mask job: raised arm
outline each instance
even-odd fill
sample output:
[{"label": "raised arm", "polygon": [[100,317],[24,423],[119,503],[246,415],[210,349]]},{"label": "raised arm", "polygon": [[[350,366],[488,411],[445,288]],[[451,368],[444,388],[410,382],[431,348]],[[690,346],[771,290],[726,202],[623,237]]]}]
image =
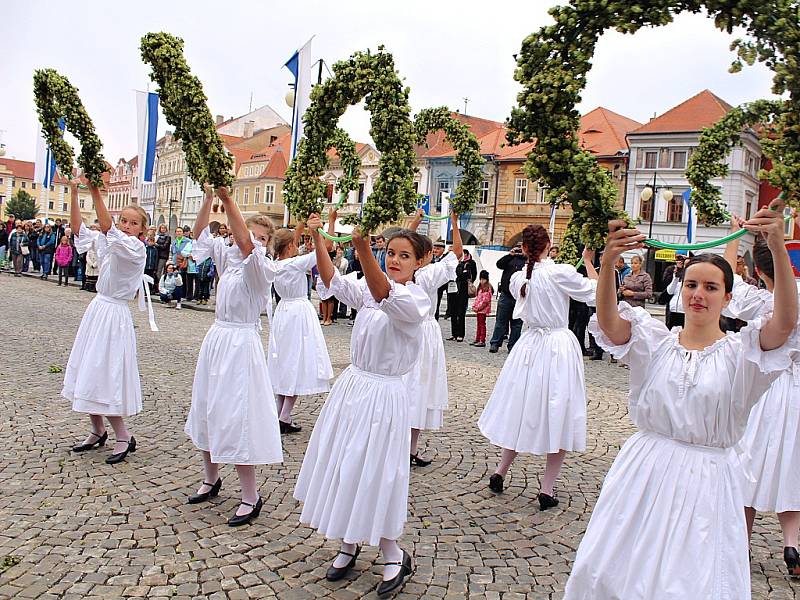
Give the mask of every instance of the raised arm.
[{"label": "raised arm", "polygon": [[113,222],[111,215],[102,199],[99,189],[89,181],[88,186],[90,191],[97,216],[100,229],[105,234],[111,229]]},{"label": "raised arm", "polygon": [[212,186],[206,183],[204,186],[205,193],[203,202],[199,210],[195,224],[194,229],[195,238],[199,237],[202,232],[208,227],[214,192]]},{"label": "raised arm", "polygon": [[621,220],[614,220],[609,222],[609,233],[602,259],[602,267],[599,274],[596,295],[596,305],[598,324],[609,339],[616,345],[622,345],[628,342],[631,336],[631,323],[620,317],[618,308],[614,266],[619,256],[628,251],[642,248],[645,236],[636,229],[625,229],[626,222]]},{"label": "raised arm", "polygon": [[314,213],[309,218],[307,222],[307,226],[311,233],[314,243],[314,250],[317,258],[316,265],[321,279],[326,288],[329,288],[335,272],[335,268],[329,254],[324,242],[323,237],[319,231],[322,226],[321,220],[318,214]]},{"label": "raised arm", "polygon": [[361,267],[372,295],[376,302],[380,302],[389,296],[391,286],[385,274],[381,269],[376,257],[372,253],[368,238],[361,237],[360,232],[356,228],[353,233],[353,243],[360,258]]},{"label": "raised arm", "polygon": [[302,239],[303,233],[306,224],[302,222],[298,222],[295,227],[293,239],[294,245],[298,248]]},{"label": "raised arm", "polygon": [[251,239],[249,231],[238,207],[230,197],[227,187],[219,187],[216,191],[223,204],[228,218],[229,224],[235,240],[243,256],[249,256],[254,249],[254,245]]},{"label": "raised arm", "polygon": [[[335,209],[330,212],[328,225],[327,232],[329,236],[335,236],[335,226],[338,214],[338,213]],[[333,242],[327,238],[324,239],[325,246],[328,252],[333,251]]]},{"label": "raised arm", "polygon": [[459,216],[455,212],[451,212],[452,236],[453,242],[450,250],[455,254],[458,259],[461,260],[463,255],[463,245],[459,225]]},{"label": "raised arm", "polygon": [[79,185],[79,181],[76,179],[72,179],[69,183],[71,200],[70,201],[70,224],[71,228],[75,234],[80,234],[80,228],[83,222],[82,216],[80,211],[79,192],[78,193]]},{"label": "raised arm", "polygon": [[[726,245],[724,253],[724,257],[735,274],[736,273],[738,253],[740,238],[735,238],[737,239],[729,241]],[[736,214],[732,214],[731,219],[730,234],[735,233],[741,229],[743,221]]]},{"label": "raised arm", "polygon": [[784,202],[776,200],[767,208],[759,210],[754,217],[744,223],[744,228],[751,232],[764,234],[773,259],[774,267],[774,309],[771,318],[762,328],[760,334],[760,342],[763,350],[771,350],[782,346],[797,325],[798,309],[798,296],[792,268],[784,241],[784,222],[783,218]]},{"label": "raised arm", "polygon": [[594,280],[598,280],[599,276],[597,271],[594,266],[595,250],[587,248],[584,248],[582,255],[584,265],[586,269],[588,278]]},{"label": "raised arm", "polygon": [[414,217],[409,225],[409,229],[416,232],[424,217],[424,210],[421,208],[417,208],[415,212]]}]

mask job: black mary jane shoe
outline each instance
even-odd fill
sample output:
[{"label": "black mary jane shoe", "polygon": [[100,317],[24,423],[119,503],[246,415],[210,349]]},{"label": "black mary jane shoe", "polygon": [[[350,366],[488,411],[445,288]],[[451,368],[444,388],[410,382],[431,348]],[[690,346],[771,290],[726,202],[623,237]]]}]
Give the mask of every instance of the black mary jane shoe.
[{"label": "black mary jane shoe", "polygon": [[554,497],[544,493],[539,493],[538,498],[540,509],[543,511],[556,506],[559,504],[559,500]]},{"label": "black mary jane shoe", "polygon": [[386,563],[384,566],[393,565],[400,565],[400,571],[395,577],[390,580],[381,582],[377,588],[377,596],[381,598],[385,597],[402,587],[406,578],[412,573],[412,562],[411,557],[404,549],[402,561]]},{"label": "black mary jane shoe", "polygon": [[202,484],[210,487],[209,491],[202,493],[195,494],[189,497],[186,504],[198,504],[206,501],[214,497],[218,496],[222,483],[221,477],[213,484],[206,482]]},{"label": "black mary jane shoe", "polygon": [[280,434],[290,434],[300,432],[302,429],[302,427],[294,424],[295,423],[289,423],[279,420]]},{"label": "black mary jane shoe", "polygon": [[73,446],[72,451],[77,453],[87,451],[92,449],[96,447],[103,447],[108,439],[108,435],[107,431],[100,435],[94,432],[89,433],[97,439],[93,442]]},{"label": "black mary jane shoe", "polygon": [[496,473],[490,477],[489,482],[489,487],[493,492],[498,493],[502,493],[504,488],[503,482],[503,477]]},{"label": "black mary jane shoe", "polygon": [[333,582],[338,581],[344,578],[353,567],[359,554],[361,549],[360,546],[356,546],[355,552],[351,554],[340,550],[337,555],[337,559],[339,554],[351,557],[351,559],[344,567],[337,567],[333,566],[329,567],[326,573],[326,580]]},{"label": "black mary jane shoe", "polygon": [[430,460],[426,460],[419,457],[418,454],[410,454],[410,462],[411,466],[415,466],[424,467],[429,465],[433,462]]},{"label": "black mary jane shoe", "polygon": [[105,462],[108,464],[117,464],[123,461],[127,456],[129,452],[136,452],[136,442],[135,437],[131,436],[130,440],[116,440],[119,442],[123,442],[127,443],[127,448],[123,451],[119,453],[112,454],[108,457],[107,457]]},{"label": "black mary jane shoe", "polygon": [[790,576],[795,577],[800,577],[800,556],[797,549],[793,547],[784,547],[784,559]]},{"label": "black mary jane shoe", "polygon": [[231,527],[241,526],[249,523],[259,515],[263,505],[263,501],[260,496],[255,505],[247,502],[242,501],[241,504],[252,507],[252,510],[248,513],[244,515],[235,515],[229,519],[228,524]]}]

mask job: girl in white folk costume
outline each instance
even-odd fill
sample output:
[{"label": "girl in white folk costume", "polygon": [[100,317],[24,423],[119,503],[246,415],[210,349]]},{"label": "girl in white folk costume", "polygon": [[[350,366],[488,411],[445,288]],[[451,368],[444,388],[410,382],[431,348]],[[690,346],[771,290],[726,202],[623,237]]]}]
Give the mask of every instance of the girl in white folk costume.
[{"label": "girl in white folk costume", "polygon": [[[798,553],[798,534],[800,524],[800,443],[800,355],[795,358],[792,369],[781,374],[751,411],[745,432],[738,448],[743,469],[742,487],[748,531],[751,535],[756,511],[777,513],[783,534],[784,560],[790,575],[800,576],[800,557]],[[766,291],[744,282],[738,274],[734,276],[733,297],[725,312],[726,316],[748,321],[768,316],[773,310],[773,293],[775,286],[775,266],[767,244],[763,238],[758,238],[754,247],[753,254],[757,274],[767,287]],[[724,257],[735,271],[739,239],[729,243]],[[736,217],[732,221],[732,232],[738,229]],[[795,281],[800,295],[800,281]]]},{"label": "girl in white folk costume", "polygon": [[[121,211],[117,229],[96,186],[88,184],[98,218],[99,231],[89,230],[82,221],[78,196],[78,181],[71,180],[71,228],[78,233],[75,242],[78,253],[85,253],[94,245],[99,265],[99,273],[96,285],[97,295],[90,303],[80,323],[67,366],[61,395],[72,402],[73,410],[90,415],[91,432],[82,444],[73,447],[73,451],[81,452],[105,445],[108,437],[104,423],[104,416],[113,428],[116,439],[112,454],[105,460],[109,464],[119,463],[136,450],[136,440],[127,429],[124,418],[138,414],[142,409],[142,396],[137,359],[136,339],[128,302],[139,292],[140,308],[144,308],[145,294],[149,301],[149,289],[144,280],[145,247],[138,237],[147,229],[147,216],[140,206],[128,206]],[[157,330],[150,306],[150,324],[153,331]]]},{"label": "girl in white folk costume", "polygon": [[274,262],[265,255],[275,228],[266,215],[254,215],[245,220],[225,188],[217,188],[217,194],[223,203],[235,244],[229,247],[223,237],[211,238],[208,222],[213,196],[207,185],[206,194],[193,231],[200,232],[192,250],[194,260],[201,262],[211,257],[220,275],[216,298],[215,319],[201,346],[193,384],[191,407],[184,430],[202,454],[205,479],[196,494],[187,499],[190,504],[200,503],[218,495],[222,482],[219,476],[219,463],[235,464],[241,487],[241,504],[228,522],[230,526],[244,525],[259,515],[263,502],[257,491],[255,466],[282,462],[282,450],[275,403],[260,334],[260,314],[266,308],[272,282],[277,270]]},{"label": "girl in white folk costume", "polygon": [[300,521],[313,527],[328,538],[342,540],[340,551],[325,576],[332,581],[342,579],[354,565],[362,544],[379,545],[385,563],[383,579],[377,589],[380,598],[397,590],[412,571],[411,556],[397,545],[407,518],[409,471],[410,394],[402,378],[415,366],[421,348],[422,322],[431,307],[426,292],[411,281],[421,264],[425,253],[420,234],[404,229],[396,233],[388,240],[385,275],[370,250],[367,240],[354,233],[353,242],[361,261],[364,278],[357,280],[341,276],[334,267],[317,230],[322,225],[319,217],[313,214],[307,222],[314,239],[321,282],[317,291],[323,299],[333,296],[358,311],[351,339],[351,365],[337,379],[321,411],[312,433],[296,486],[295,497],[304,503]]},{"label": "girl in white folk costume", "polygon": [[599,345],[630,367],[629,415],[639,430],[624,444],[605,479],[566,587],[566,600],[658,600],[692,598],[708,600],[749,600],[751,596],[747,536],[740,485],[741,468],[733,448],[744,433],[750,410],[775,379],[790,368],[800,340],[796,330],[798,298],[788,254],[784,246],[782,213],[762,209],[744,225],[749,231],[766,233],[775,266],[775,311],[769,319],[757,318],[739,333],[723,333],[719,326],[720,314],[731,298],[733,271],[725,259],[709,253],[691,258],[685,268],[682,293],[686,327],[669,329],[642,309],[617,302],[612,265],[623,252],[641,248],[645,236],[636,229],[623,229],[625,221],[611,221],[597,293],[597,312],[589,327]]},{"label": "girl in white folk costume", "polygon": [[[443,423],[443,414],[448,405],[448,390],[444,346],[440,327],[434,317],[436,305],[438,288],[455,279],[457,266],[463,255],[463,249],[458,222],[458,215],[452,212],[451,217],[453,242],[449,252],[443,255],[439,262],[432,263],[433,247],[429,237],[422,236],[426,245],[423,266],[414,274],[414,282],[426,292],[431,302],[431,307],[422,324],[422,347],[417,364],[413,370],[404,377],[411,395],[412,402],[411,413],[411,431],[410,464],[422,467],[429,465],[431,461],[420,457],[418,453],[418,441],[421,430],[438,431]],[[415,232],[424,217],[423,210],[419,209],[409,228]]]},{"label": "girl in white folk costume", "polygon": [[[308,395],[326,392],[330,389],[329,380],[333,378],[333,370],[317,313],[307,296],[308,282],[307,275],[317,263],[316,252],[298,255],[298,245],[303,229],[299,223],[294,232],[284,228],[276,232],[273,251],[277,257],[277,272],[273,286],[280,299],[276,307],[271,323],[267,361],[274,394],[276,398],[281,433],[294,433],[303,429],[292,422],[292,411],[298,395]],[[331,232],[336,217],[333,211],[330,222]],[[326,252],[332,249],[331,241],[326,240]]]},{"label": "girl in white folk costume", "polygon": [[481,432],[493,444],[503,448],[501,460],[489,481],[490,490],[499,493],[503,491],[504,477],[517,454],[521,452],[547,456],[538,499],[542,511],[559,503],[553,489],[567,451],[584,451],[586,443],[586,402],[583,359],[578,341],[568,328],[569,298],[590,304],[594,302],[597,274],[592,264],[594,253],[588,250],[583,253],[589,278],[583,277],[570,265],[556,263],[548,257],[551,241],[545,228],[540,225],[529,225],[522,232],[522,248],[527,258],[527,272],[517,272],[511,278],[509,288],[516,301],[514,317],[523,319],[527,327],[506,360],[491,396],[478,422]]}]

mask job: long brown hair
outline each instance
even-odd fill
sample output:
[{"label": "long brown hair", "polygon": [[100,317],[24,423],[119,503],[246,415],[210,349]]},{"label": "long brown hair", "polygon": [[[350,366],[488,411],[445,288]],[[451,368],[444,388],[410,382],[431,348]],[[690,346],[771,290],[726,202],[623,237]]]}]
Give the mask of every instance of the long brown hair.
[{"label": "long brown hair", "polygon": [[[522,231],[522,246],[526,252],[527,260],[526,280],[530,280],[535,263],[538,262],[540,256],[550,243],[550,239],[547,231],[541,224],[530,224]],[[520,290],[522,298],[526,297],[527,281]]]}]

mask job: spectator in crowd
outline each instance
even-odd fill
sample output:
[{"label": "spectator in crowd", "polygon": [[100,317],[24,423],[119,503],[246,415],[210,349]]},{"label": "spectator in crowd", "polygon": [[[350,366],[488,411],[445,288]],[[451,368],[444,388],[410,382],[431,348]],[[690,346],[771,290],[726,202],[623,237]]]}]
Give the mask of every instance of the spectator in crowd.
[{"label": "spectator in crowd", "polygon": [[379,264],[383,272],[386,272],[385,262],[386,260],[386,244],[385,239],[383,235],[379,234],[380,235],[375,236],[375,243],[372,249],[372,252]]},{"label": "spectator in crowd", "polygon": [[[432,263],[436,263],[440,262],[445,254],[445,244],[443,241],[439,240],[433,244],[433,250]],[[440,313],[440,306],[443,295],[447,289],[448,285],[447,283],[438,289],[437,296],[437,300],[434,317],[438,321]]]},{"label": "spectator in crowd", "polygon": [[215,270],[212,259],[213,258],[209,257],[197,266],[197,290],[196,297],[198,305],[207,305],[210,298],[210,289],[211,283],[214,279],[215,275]]},{"label": "spectator in crowd", "polygon": [[[674,276],[678,271],[683,269],[685,256],[680,254],[676,254],[674,263],[665,268],[662,275],[661,286],[662,291],[658,295],[658,302],[665,306],[665,322],[669,328],[671,320],[671,310],[678,302],[670,290]],[[624,277],[630,273],[630,268],[626,271],[622,271],[622,277],[624,282]]]},{"label": "spectator in crowd", "polygon": [[[55,253],[56,246],[59,245],[59,242],[63,236],[65,231],[66,225],[66,221],[62,222],[62,220],[57,218],[54,225],[52,230],[55,235],[55,243],[53,253]],[[52,268],[52,274],[58,274],[58,265],[55,260],[51,260]]]},{"label": "spectator in crowd", "polygon": [[465,334],[465,320],[468,301],[468,290],[469,284],[475,281],[477,277],[477,267],[468,250],[464,249],[463,256],[456,269],[456,293],[448,293],[448,309],[450,313],[451,325],[451,337],[447,339],[450,341],[463,342]]},{"label": "spectator in crowd", "polygon": [[[354,247],[352,258],[349,262],[347,274],[355,273],[354,277],[357,279],[363,278],[363,273],[357,250]],[[357,313],[356,307],[350,307],[350,313],[348,325],[353,326]]]},{"label": "spectator in crowd", "polygon": [[649,274],[642,270],[643,260],[641,255],[636,254],[631,260],[631,273],[623,279],[622,285],[619,289],[619,294],[620,298],[632,306],[644,308],[646,300],[652,296],[653,292],[652,280]]},{"label": "spectator in crowd", "polygon": [[[349,261],[344,254],[344,249],[341,245],[337,245],[334,261],[334,266],[337,270],[342,277],[347,274],[349,267]],[[336,310],[334,313],[334,323],[339,318],[344,320],[347,316],[347,306],[342,302],[337,299],[334,299],[337,305]]]},{"label": "spectator in crowd", "polygon": [[84,272],[85,268],[85,253],[81,254],[78,253],[75,243],[75,235],[72,229],[68,225],[65,229],[65,234],[68,238],[72,249],[72,258],[70,266],[70,271],[75,280],[83,282],[85,278]]},{"label": "spectator in crowd", "polygon": [[5,266],[9,240],[9,235],[6,230],[5,225],[0,228],[0,268],[4,268]]},{"label": "spectator in crowd", "polygon": [[47,279],[52,269],[53,258],[56,247],[56,235],[53,231],[53,227],[49,223],[44,226],[43,231],[39,236],[37,242],[37,246],[42,268],[41,279]]},{"label": "spectator in crowd", "polygon": [[172,240],[168,233],[167,226],[163,224],[158,227],[158,232],[156,236],[156,246],[158,250],[158,262],[156,272],[156,279],[160,280],[161,275],[165,272],[166,263],[170,261],[170,253]]},{"label": "spectator in crowd", "polygon": [[[96,292],[96,285],[99,274],[99,261],[96,249],[96,236],[93,236],[93,240],[89,248],[86,253],[86,261],[84,283],[83,289],[92,292]],[[100,232],[99,224],[94,223],[89,228],[94,232]]]},{"label": "spectator in crowd", "polygon": [[521,270],[526,263],[526,259],[522,251],[521,243],[519,243],[505,256],[500,258],[496,264],[497,268],[503,271],[498,289],[499,295],[496,313],[495,328],[489,344],[489,352],[496,353],[502,344],[504,338],[508,335],[508,350],[511,350],[521,334],[522,319],[513,319],[513,313],[516,302],[509,289],[509,283],[512,275],[516,272]]},{"label": "spectator in crowd", "polygon": [[29,245],[30,253],[29,255],[33,265],[33,271],[41,271],[41,261],[38,249],[38,239],[44,229],[40,219],[36,219],[29,234]]},{"label": "spectator in crowd", "polygon": [[553,245],[550,249],[547,257],[554,261],[558,259],[559,251],[559,246],[555,245]]},{"label": "spectator in crowd", "polygon": [[24,227],[21,221],[15,225],[15,230],[11,235],[9,239],[9,245],[10,253],[14,269],[14,275],[18,277],[21,276],[23,264],[23,257],[29,254],[29,243],[28,238],[24,231]]},{"label": "spectator in crowd", "polygon": [[477,320],[476,339],[471,345],[478,347],[485,347],[486,343],[486,320],[491,311],[492,296],[494,295],[494,290],[489,281],[489,273],[485,270],[481,270],[479,277],[479,284],[477,287],[477,294],[472,309],[476,314]]},{"label": "spectator in crowd", "polygon": [[175,309],[182,309],[181,305],[183,290],[183,281],[180,273],[176,271],[175,266],[171,263],[167,263],[165,272],[162,276],[159,282],[159,293],[161,301],[168,304],[172,299],[176,301]]},{"label": "spectator in crowd", "polygon": [[747,265],[743,256],[738,256],[736,262],[736,274],[742,277],[743,281],[748,284],[758,287],[758,281],[750,275],[749,268]]},{"label": "spectator in crowd", "polygon": [[9,213],[7,216],[7,220],[5,224],[6,233],[10,236],[16,229],[16,219],[14,214]]},{"label": "spectator in crowd", "polygon": [[151,293],[156,288],[156,280],[159,258],[159,249],[157,245],[157,240],[155,230],[151,227],[152,231],[149,230],[145,242],[146,258],[145,263],[144,274],[154,279],[154,283],[151,287]]},{"label": "spectator in crowd", "polygon": [[[191,248],[191,240],[185,235],[182,227],[175,228],[174,237],[171,247],[171,261],[175,267],[175,269],[181,276],[184,287],[184,292],[186,292],[188,287],[187,274],[188,262],[187,258]],[[188,294],[186,296],[188,300]]]},{"label": "spectator in crowd", "polygon": [[62,276],[64,285],[68,287],[69,271],[72,262],[73,250],[67,235],[63,235],[55,252],[55,261],[58,267],[58,285],[62,286]]},{"label": "spectator in crowd", "polygon": [[627,264],[623,256],[620,256],[617,261],[616,264],[617,271],[619,272],[622,279],[624,280],[625,277],[631,273],[631,268]]},{"label": "spectator in crowd", "polygon": [[23,272],[28,272],[30,264],[31,258],[30,252],[31,240],[33,232],[33,228],[31,222],[24,222],[24,230],[25,234],[28,238],[28,243],[29,253],[23,256]]}]

